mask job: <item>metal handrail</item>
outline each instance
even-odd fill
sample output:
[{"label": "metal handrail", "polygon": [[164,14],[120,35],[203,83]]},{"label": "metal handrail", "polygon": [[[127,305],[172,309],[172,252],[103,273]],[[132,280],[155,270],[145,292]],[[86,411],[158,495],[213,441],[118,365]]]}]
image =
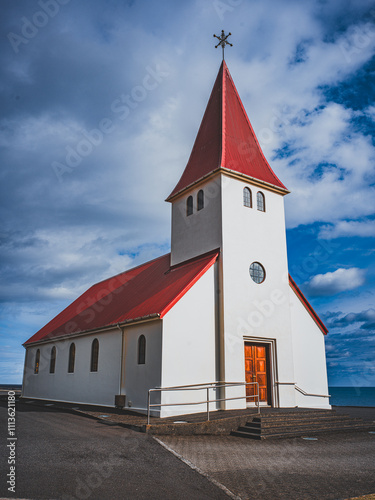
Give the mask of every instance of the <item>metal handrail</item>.
[{"label": "metal handrail", "polygon": [[324,395],[318,394],[308,393],[302,389],[298,386],[297,386],[295,382],[282,382],[276,381],[275,384],[280,385],[293,385],[296,390],[306,396],[317,397],[322,397],[329,398],[332,396],[328,395]]},{"label": "metal handrail", "polygon": [[[211,382],[213,383],[197,384],[159,388],[149,389],[148,393],[147,416],[147,424],[150,425],[150,408],[154,407],[171,406],[205,404],[207,405],[207,421],[211,420],[209,417],[210,415],[209,404],[214,402],[244,399],[252,397],[257,398],[255,402],[258,409],[258,413],[260,413],[259,394],[259,382]],[[151,392],[160,392],[188,390],[202,390],[206,389],[206,398],[204,401],[180,403],[155,403],[151,404]],[[209,400],[209,389],[217,389],[223,387],[228,387],[247,386],[250,385],[257,385],[257,390],[256,394],[248,396],[248,395],[236,397],[215,399]]]},{"label": "metal handrail", "polygon": [[332,396],[328,395],[314,394],[305,392],[305,391],[296,385],[295,384],[295,389],[301,393],[306,396],[316,397],[320,397],[329,398]]}]

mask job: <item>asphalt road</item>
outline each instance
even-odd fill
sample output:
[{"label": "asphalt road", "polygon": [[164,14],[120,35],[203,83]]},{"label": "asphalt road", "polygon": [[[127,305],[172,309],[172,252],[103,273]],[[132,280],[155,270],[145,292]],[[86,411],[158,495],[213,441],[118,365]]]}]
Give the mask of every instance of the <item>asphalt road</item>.
[{"label": "asphalt road", "polygon": [[7,446],[7,410],[3,401],[0,404],[1,446],[0,469],[0,498],[51,499],[149,499],[197,500],[214,499],[228,499],[227,495],[204,477],[194,471],[166,450],[149,436],[116,426],[112,426],[72,414],[45,407],[39,407],[24,403],[18,405],[16,416],[16,493],[9,492],[6,484],[9,467],[7,461],[10,451]]}]

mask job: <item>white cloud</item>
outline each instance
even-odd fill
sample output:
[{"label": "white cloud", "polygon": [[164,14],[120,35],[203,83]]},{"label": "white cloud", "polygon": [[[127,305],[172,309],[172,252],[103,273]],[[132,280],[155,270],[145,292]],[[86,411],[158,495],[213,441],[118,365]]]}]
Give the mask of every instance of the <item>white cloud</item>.
[{"label": "white cloud", "polygon": [[374,121],[375,121],[375,106],[373,105],[368,107],[364,110],[364,114],[369,117]]},{"label": "white cloud", "polygon": [[332,239],[342,237],[350,237],[354,236],[365,237],[375,237],[375,223],[373,220],[359,221],[345,221],[340,221],[334,225],[326,225],[321,228],[319,234],[319,238],[324,239]]},{"label": "white cloud", "polygon": [[355,289],[361,286],[365,283],[365,272],[363,269],[355,268],[343,269],[345,268],[340,268],[335,271],[316,275],[304,284],[304,288],[310,296],[328,296],[337,294],[346,291]]}]

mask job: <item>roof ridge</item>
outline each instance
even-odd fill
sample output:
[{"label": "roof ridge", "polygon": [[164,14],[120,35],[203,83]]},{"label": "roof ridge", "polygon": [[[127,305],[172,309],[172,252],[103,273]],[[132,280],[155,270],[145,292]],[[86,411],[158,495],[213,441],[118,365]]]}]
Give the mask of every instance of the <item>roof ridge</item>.
[{"label": "roof ridge", "polygon": [[222,95],[221,118],[221,142],[220,155],[221,153],[220,162],[220,167],[225,166],[226,156],[226,84],[224,71],[229,72],[224,59],[222,65]]},{"label": "roof ridge", "polygon": [[146,265],[146,264],[150,264],[155,261],[164,257],[171,254],[171,252],[167,253],[155,258],[140,264],[127,270],[121,272],[117,274],[104,279],[93,284],[90,288],[105,282],[111,279],[115,278]]}]

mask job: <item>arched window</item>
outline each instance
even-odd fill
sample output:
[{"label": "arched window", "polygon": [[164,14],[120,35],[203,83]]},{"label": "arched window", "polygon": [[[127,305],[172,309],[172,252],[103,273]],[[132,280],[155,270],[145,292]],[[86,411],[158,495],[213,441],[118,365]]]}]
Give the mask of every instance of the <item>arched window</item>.
[{"label": "arched window", "polygon": [[40,357],[40,351],[41,350],[37,349],[35,360],[34,373],[37,374],[39,373]]},{"label": "arched window", "polygon": [[192,215],[193,213],[193,197],[191,196],[190,195],[187,199],[187,203],[186,210],[187,216]]},{"label": "arched window", "polygon": [[50,368],[49,372],[52,374],[56,373],[55,372],[56,354],[56,348],[54,345],[51,350],[50,363]]},{"label": "arched window", "polygon": [[252,198],[251,191],[249,188],[245,187],[243,190],[243,206],[251,208],[252,206]]},{"label": "arched window", "polygon": [[94,339],[92,343],[91,354],[91,364],[90,371],[93,372],[97,372],[98,370],[98,364],[99,348],[99,344],[98,339]]},{"label": "arched window", "polygon": [[197,209],[198,211],[204,208],[204,194],[203,190],[201,190],[198,192],[197,199]]},{"label": "arched window", "polygon": [[75,345],[73,342],[70,346],[69,351],[69,360],[68,369],[68,373],[72,373],[74,372],[75,356]]},{"label": "arched window", "polygon": [[258,192],[257,195],[257,209],[260,211],[265,212],[265,198],[263,193],[262,192]]},{"label": "arched window", "polygon": [[145,364],[146,348],[146,340],[144,335],[141,335],[138,340],[138,364]]}]

